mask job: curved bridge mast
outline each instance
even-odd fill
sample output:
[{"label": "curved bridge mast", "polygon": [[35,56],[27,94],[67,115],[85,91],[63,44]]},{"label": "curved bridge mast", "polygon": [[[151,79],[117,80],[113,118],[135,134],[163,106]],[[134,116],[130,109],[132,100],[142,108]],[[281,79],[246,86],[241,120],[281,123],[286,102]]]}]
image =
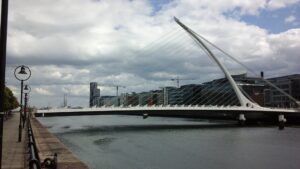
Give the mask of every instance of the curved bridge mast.
[{"label": "curved bridge mast", "polygon": [[225,76],[228,80],[234,91],[237,96],[240,103],[242,107],[250,107],[248,108],[260,107],[260,106],[252,102],[247,98],[243,95],[241,91],[237,85],[227,69],[217,58],[207,46],[195,35],[194,31],[193,31],[181,22],[175,16],[174,19],[178,25],[180,25],[188,34],[192,36],[192,37],[196,42],[199,46],[203,47],[204,49],[208,54],[217,64],[221,69],[225,75]]}]

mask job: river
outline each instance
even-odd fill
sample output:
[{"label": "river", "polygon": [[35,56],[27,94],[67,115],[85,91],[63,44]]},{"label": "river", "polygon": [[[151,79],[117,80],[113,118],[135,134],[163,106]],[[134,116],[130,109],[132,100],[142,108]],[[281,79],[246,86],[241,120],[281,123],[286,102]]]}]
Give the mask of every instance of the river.
[{"label": "river", "polygon": [[300,165],[300,128],[294,127],[286,127],[285,130],[280,130],[275,126],[243,127],[238,127],[227,122],[215,122],[193,119],[150,117],[146,119],[136,116],[124,116],[100,115],[98,116],[45,117],[39,119],[43,125],[48,127],[50,131],[56,135],[63,143],[85,163],[92,169],[203,169],[280,169],[284,168],[293,169],[299,169]]}]

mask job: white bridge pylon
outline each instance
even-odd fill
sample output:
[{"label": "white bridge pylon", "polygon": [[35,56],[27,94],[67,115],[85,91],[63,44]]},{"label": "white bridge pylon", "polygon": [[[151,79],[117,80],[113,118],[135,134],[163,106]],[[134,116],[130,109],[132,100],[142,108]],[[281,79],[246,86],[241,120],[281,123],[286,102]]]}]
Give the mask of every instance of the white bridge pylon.
[{"label": "white bridge pylon", "polygon": [[203,43],[201,39],[196,36],[193,30],[192,30],[181,22],[180,20],[175,17],[174,18],[175,22],[183,28],[188,34],[192,36],[192,37],[198,45],[204,49],[207,53],[217,64],[225,75],[225,76],[229,82],[234,91],[237,96],[238,99],[241,106],[241,107],[252,108],[262,108],[259,105],[251,101],[247,98],[243,94],[234,80],[227,69],[219,60],[207,46]]}]

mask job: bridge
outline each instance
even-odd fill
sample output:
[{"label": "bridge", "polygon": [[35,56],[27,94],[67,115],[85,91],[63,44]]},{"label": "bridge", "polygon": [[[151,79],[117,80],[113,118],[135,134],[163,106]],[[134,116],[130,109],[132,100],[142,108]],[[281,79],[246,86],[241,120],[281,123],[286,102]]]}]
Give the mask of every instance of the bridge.
[{"label": "bridge", "polygon": [[[271,108],[263,107],[254,101],[243,89],[243,84],[238,84],[225,66],[215,54],[208,46],[209,44],[239,63],[249,70],[249,68],[201,36],[196,33],[176,18],[174,18],[175,22],[183,29],[206,54],[210,58],[214,61],[226,77],[209,83],[202,84],[195,88],[186,96],[189,100],[180,105],[176,104],[169,104],[171,98],[167,98],[173,91],[162,90],[160,94],[164,96],[163,103],[159,104],[153,104],[154,98],[153,93],[147,98],[148,104],[140,105],[134,96],[126,97],[126,101],[119,105],[119,98],[118,96],[117,106],[105,106],[93,108],[75,109],[59,109],[39,110],[34,114],[39,117],[58,116],[83,115],[136,115],[145,117],[152,116],[175,117],[186,117],[212,119],[235,120],[242,124],[246,121],[258,121],[262,120],[267,121],[279,122],[280,126],[283,126],[286,121],[300,121],[300,116],[299,101],[294,98],[278,87],[263,78],[261,80],[284,95],[290,100],[294,102],[294,108],[285,109],[279,108]],[[182,90],[187,90],[178,88],[173,97],[178,99],[182,95]]]},{"label": "bridge", "polygon": [[92,115],[128,115],[143,116],[145,119],[149,116],[172,117],[199,118],[207,119],[230,120],[237,120],[242,123],[247,120],[250,121],[266,121],[275,122],[279,120],[283,120],[285,122],[286,119],[291,122],[296,121],[300,119],[300,115],[299,110],[295,109],[282,109],[260,108],[248,108],[236,106],[191,106],[193,105],[187,106],[181,105],[183,106],[146,106],[124,107],[105,107],[95,108],[73,109],[59,109],[39,110],[34,116],[40,117],[63,116],[69,116]]}]

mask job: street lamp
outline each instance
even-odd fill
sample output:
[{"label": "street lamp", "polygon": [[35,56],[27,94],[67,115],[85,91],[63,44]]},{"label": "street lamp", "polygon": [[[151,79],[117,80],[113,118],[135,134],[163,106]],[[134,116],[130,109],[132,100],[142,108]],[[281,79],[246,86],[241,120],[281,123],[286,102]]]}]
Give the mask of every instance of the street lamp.
[{"label": "street lamp", "polygon": [[21,66],[16,67],[14,71],[14,74],[17,80],[21,81],[21,87],[20,104],[20,112],[19,129],[19,133],[18,142],[21,142],[22,130],[22,124],[21,126],[22,120],[22,115],[23,107],[22,103],[23,97],[23,82],[29,79],[31,75],[31,71],[28,66],[23,65],[19,65]]},{"label": "street lamp", "polygon": [[26,84],[24,88],[24,95],[25,93],[24,102],[25,106],[24,104],[24,109],[23,124],[23,129],[24,127],[26,122],[26,118],[28,121],[27,113],[28,105],[28,101],[29,97],[28,94],[29,94],[31,90],[30,86]]}]

